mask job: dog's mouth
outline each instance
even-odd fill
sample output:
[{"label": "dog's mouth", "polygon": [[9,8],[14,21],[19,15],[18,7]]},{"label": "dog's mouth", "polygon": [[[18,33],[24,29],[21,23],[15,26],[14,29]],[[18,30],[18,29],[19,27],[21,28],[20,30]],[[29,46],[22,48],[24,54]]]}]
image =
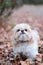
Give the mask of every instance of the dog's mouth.
[{"label": "dog's mouth", "polygon": [[19,40],[18,42],[24,43],[29,42],[29,40],[23,41],[25,40]]},{"label": "dog's mouth", "polygon": [[27,43],[32,42],[32,38],[29,40],[19,40],[15,42],[22,43]]},{"label": "dog's mouth", "polygon": [[27,34],[22,34],[24,35],[21,34],[15,39],[17,43],[23,43],[30,42],[32,39],[32,37],[29,38]]}]

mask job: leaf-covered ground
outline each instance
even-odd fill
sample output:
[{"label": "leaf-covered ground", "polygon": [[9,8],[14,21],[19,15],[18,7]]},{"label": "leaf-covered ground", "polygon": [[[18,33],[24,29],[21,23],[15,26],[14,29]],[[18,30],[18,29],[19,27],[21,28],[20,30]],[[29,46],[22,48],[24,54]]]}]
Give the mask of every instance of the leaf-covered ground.
[{"label": "leaf-covered ground", "polygon": [[[37,14],[37,16],[29,13],[28,10],[24,10],[24,7],[23,9],[15,10],[17,11],[13,12],[6,22],[6,24],[0,17],[0,65],[43,65],[43,17],[42,16],[38,16]],[[38,30],[40,37],[39,51],[39,52],[42,58],[41,61],[42,62],[36,61],[33,63],[32,64],[29,60],[28,62],[24,61],[23,60],[24,57],[22,55],[21,59],[22,57],[22,60],[17,57],[18,58],[14,59],[14,53],[13,53],[11,40],[12,30],[13,26],[18,23],[22,23],[20,22],[25,22],[31,25],[33,29],[34,29]],[[27,9],[27,8],[26,7],[26,9]]]}]

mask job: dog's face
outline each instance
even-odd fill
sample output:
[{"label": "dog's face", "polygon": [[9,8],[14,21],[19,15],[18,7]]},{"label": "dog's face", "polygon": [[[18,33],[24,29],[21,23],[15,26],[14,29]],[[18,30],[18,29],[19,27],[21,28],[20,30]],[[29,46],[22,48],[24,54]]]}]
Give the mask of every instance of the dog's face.
[{"label": "dog's face", "polygon": [[37,41],[39,37],[36,31],[33,31],[29,25],[25,23],[20,23],[22,24],[17,24],[13,29],[13,42],[17,42],[15,43],[20,42],[21,43],[26,42],[30,43],[31,42],[36,42],[36,39]]}]

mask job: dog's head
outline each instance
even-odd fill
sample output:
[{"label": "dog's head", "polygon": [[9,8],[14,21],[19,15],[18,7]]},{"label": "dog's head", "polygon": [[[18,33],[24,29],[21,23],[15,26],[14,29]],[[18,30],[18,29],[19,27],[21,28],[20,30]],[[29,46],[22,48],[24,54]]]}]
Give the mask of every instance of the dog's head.
[{"label": "dog's head", "polygon": [[34,30],[31,29],[30,25],[29,25],[25,23],[20,23],[22,24],[17,24],[13,29],[13,37],[12,35],[13,38],[12,39],[13,43],[22,43],[26,42],[30,43],[31,41],[31,43],[36,42],[38,42],[39,38],[38,32]]}]

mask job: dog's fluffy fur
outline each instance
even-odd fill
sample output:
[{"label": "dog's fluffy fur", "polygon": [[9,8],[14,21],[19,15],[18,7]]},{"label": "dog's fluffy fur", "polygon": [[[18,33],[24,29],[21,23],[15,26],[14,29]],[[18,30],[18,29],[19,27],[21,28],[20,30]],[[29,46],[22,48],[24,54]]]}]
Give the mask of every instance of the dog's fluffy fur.
[{"label": "dog's fluffy fur", "polygon": [[17,24],[13,29],[13,33],[12,38],[13,48],[14,54],[15,56],[21,53],[21,51],[24,55],[28,56],[29,59],[34,60],[35,59],[37,54],[38,54],[38,46],[39,36],[37,31],[36,30],[32,30],[30,26],[31,25],[29,25],[25,23],[20,23],[22,24]]}]

